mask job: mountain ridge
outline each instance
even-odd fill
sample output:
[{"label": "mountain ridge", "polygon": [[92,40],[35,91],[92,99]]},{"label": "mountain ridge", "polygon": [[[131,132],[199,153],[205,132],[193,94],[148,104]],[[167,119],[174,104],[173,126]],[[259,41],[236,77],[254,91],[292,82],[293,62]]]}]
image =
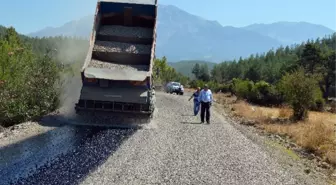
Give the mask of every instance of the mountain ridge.
[{"label": "mountain ridge", "polygon": [[[290,44],[309,40],[312,34],[308,34],[307,38],[294,39],[290,36],[286,36],[283,32],[273,34],[263,31],[262,27],[268,24],[263,25],[255,24],[240,28],[231,26],[222,26],[217,20],[208,20],[196,15],[191,14],[172,5],[159,5],[158,9],[158,30],[156,55],[159,57],[166,56],[171,62],[175,62],[183,60],[203,60],[213,62],[220,62],[224,60],[229,60],[236,59],[240,57],[246,57],[252,54],[265,52],[273,48],[276,48],[282,45],[288,45],[287,43],[294,42]],[[62,35],[67,36],[74,36],[88,38],[92,29],[93,15],[89,15],[78,20],[70,21],[59,27],[48,27],[39,31],[29,34],[29,36],[45,37]],[[326,28],[323,33],[313,34],[314,38],[316,35],[321,36],[331,32]]]},{"label": "mountain ridge", "polygon": [[290,45],[296,43],[298,44],[309,39],[316,39],[320,37],[324,37],[330,35],[336,31],[325,26],[317,24],[313,24],[308,22],[302,21],[297,22],[283,21],[278,21],[270,24],[260,23],[252,24],[241,28],[251,31],[265,35],[278,40],[284,44],[282,45]]}]

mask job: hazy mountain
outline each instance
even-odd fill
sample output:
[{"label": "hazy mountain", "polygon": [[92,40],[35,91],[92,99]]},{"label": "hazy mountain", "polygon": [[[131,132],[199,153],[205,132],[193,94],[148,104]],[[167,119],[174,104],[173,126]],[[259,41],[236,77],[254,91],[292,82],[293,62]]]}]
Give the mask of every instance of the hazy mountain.
[{"label": "hazy mountain", "polygon": [[300,43],[309,39],[315,39],[319,37],[323,37],[327,35],[330,35],[336,31],[321,25],[318,25],[305,22],[275,22],[277,23],[267,24],[255,24],[244,27],[244,29],[251,31],[254,31],[265,36],[269,36],[270,37],[278,40],[284,44],[285,45],[290,45],[296,43]]},{"label": "hazy mountain", "polygon": [[[274,39],[254,32],[239,28],[221,26],[218,22],[206,20],[197,16],[188,13],[174,6],[168,5],[159,5],[158,25],[157,52],[157,57],[166,56],[169,61],[175,61],[195,59],[220,62],[219,61],[226,59],[230,59],[241,56],[246,56],[256,52],[262,52],[281,45],[278,41]],[[88,37],[92,28],[93,16],[88,16],[79,20],[69,22],[62,26],[56,28],[48,27],[42,30],[29,34],[31,36],[39,36],[37,37],[62,35]]]},{"label": "hazy mountain", "polygon": [[29,34],[29,36],[38,37],[58,36],[60,35],[69,36],[75,36],[88,38],[92,30],[93,20],[93,16],[91,15],[82,18],[78,20],[68,22],[60,27],[47,27],[43,29],[33,33]]},{"label": "hazy mountain", "polygon": [[[237,28],[229,26],[224,27],[216,21],[206,20],[200,17],[188,13],[172,5],[159,5],[158,16],[158,33],[156,55],[159,57],[166,56],[170,62],[174,62],[184,60],[199,60],[220,62],[221,61],[241,57],[245,57],[251,54],[268,51],[270,49],[278,47],[286,41],[286,37],[277,37],[271,34],[264,33],[261,28],[260,32],[257,24],[242,28]],[[79,20],[69,22],[60,27],[55,28],[49,27],[31,34],[29,36],[36,36],[40,37],[61,35],[72,36],[88,37],[92,28],[93,16],[87,16]],[[307,40],[312,35],[304,36],[296,33],[298,29],[294,29],[291,39],[294,40],[298,34],[298,40]],[[276,28],[280,30],[287,30],[291,33],[290,29],[284,25],[284,28]],[[323,34],[323,29],[314,35],[319,35]]]},{"label": "hazy mountain", "polygon": [[159,11],[158,37],[157,52],[158,56],[167,56],[169,60],[192,60],[196,59],[210,61],[220,61],[226,59],[230,59],[241,56],[247,56],[253,53],[266,51],[281,44],[276,40],[253,32],[238,28],[221,26],[217,21],[209,21],[181,10],[174,6],[160,6]]}]

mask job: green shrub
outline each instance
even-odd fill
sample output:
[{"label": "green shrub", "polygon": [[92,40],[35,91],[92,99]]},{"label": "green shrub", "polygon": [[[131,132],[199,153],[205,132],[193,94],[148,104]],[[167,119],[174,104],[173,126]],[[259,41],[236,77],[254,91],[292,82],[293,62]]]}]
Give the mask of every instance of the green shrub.
[{"label": "green shrub", "polygon": [[192,88],[197,88],[198,87],[203,88],[203,87],[205,84],[205,82],[198,80],[193,80],[189,82],[189,86]]},{"label": "green shrub", "polygon": [[[232,84],[232,88],[235,95],[240,99],[246,99],[248,102],[261,105],[268,105],[266,106],[275,105],[279,105],[284,102],[280,94],[276,88],[276,87],[264,81],[259,81],[261,82],[254,83],[251,81],[238,79],[234,79]],[[230,89],[230,84],[229,87]]]},{"label": "green shrub", "polygon": [[206,82],[199,80],[197,80],[197,87],[203,88],[206,83]]},{"label": "green shrub", "polygon": [[212,92],[219,92],[220,88],[220,84],[216,83],[218,82],[211,81],[207,83],[208,87],[210,88]]},{"label": "green shrub", "polygon": [[250,94],[253,88],[253,82],[247,80],[235,79],[233,81],[233,90],[237,97],[241,99],[247,99],[251,96]]},{"label": "green shrub", "polygon": [[231,84],[222,84],[218,85],[218,91],[222,91],[220,92],[225,93],[231,92]]},{"label": "green shrub", "polygon": [[8,29],[5,37],[0,40],[0,81],[2,82],[0,86],[0,124],[3,126],[9,126],[21,122],[38,118],[56,109],[59,104],[59,98],[61,90],[61,84],[58,84],[60,77],[60,67],[48,54],[44,56],[37,56],[32,52],[31,48],[21,43],[14,29]]},{"label": "green shrub", "polygon": [[264,105],[269,105],[267,106],[274,105],[279,105],[283,103],[283,101],[280,94],[276,88],[276,87],[264,81],[260,81],[256,83],[255,84],[250,94],[249,101],[250,101],[257,104]]},{"label": "green shrub", "polygon": [[314,103],[310,106],[310,110],[319,111],[324,111],[325,103],[325,99],[323,98],[323,94],[321,90],[319,88],[315,88],[312,90],[316,91],[314,93]]},{"label": "green shrub", "polygon": [[312,76],[307,76],[302,68],[301,68],[291,74],[287,74],[281,79],[280,84],[280,89],[283,94],[288,102],[292,107],[294,112],[293,117],[296,120],[302,120],[308,117],[308,109],[313,106],[316,106],[316,102],[321,102],[322,94],[319,88],[318,84],[318,80]]},{"label": "green shrub", "polygon": [[190,88],[197,88],[197,81],[195,80],[191,80],[189,83]]}]

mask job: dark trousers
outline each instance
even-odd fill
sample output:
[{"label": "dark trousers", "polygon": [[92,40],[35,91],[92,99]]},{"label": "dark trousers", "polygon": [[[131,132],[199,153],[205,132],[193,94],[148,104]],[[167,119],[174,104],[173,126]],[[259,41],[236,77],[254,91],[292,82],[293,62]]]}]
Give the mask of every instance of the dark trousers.
[{"label": "dark trousers", "polygon": [[200,114],[201,118],[201,122],[204,122],[204,115],[206,112],[206,121],[209,122],[210,120],[210,103],[208,102],[201,102],[201,116]]}]

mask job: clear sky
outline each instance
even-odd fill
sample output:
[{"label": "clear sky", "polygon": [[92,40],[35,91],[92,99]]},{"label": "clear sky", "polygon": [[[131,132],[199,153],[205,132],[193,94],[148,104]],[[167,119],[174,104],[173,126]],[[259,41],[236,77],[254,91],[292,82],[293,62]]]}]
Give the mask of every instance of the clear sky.
[{"label": "clear sky", "polygon": [[[270,23],[280,21],[303,21],[323,25],[336,30],[336,0],[207,0],[157,0],[163,4],[172,4],[188,12],[202,17],[207,19],[219,21],[224,26],[228,25],[238,27],[244,26],[255,23]],[[0,0],[0,25],[9,26],[14,26],[20,33],[27,34],[41,29],[48,26],[59,26],[69,21],[78,19],[81,17],[94,13],[95,7],[97,0]]]}]

